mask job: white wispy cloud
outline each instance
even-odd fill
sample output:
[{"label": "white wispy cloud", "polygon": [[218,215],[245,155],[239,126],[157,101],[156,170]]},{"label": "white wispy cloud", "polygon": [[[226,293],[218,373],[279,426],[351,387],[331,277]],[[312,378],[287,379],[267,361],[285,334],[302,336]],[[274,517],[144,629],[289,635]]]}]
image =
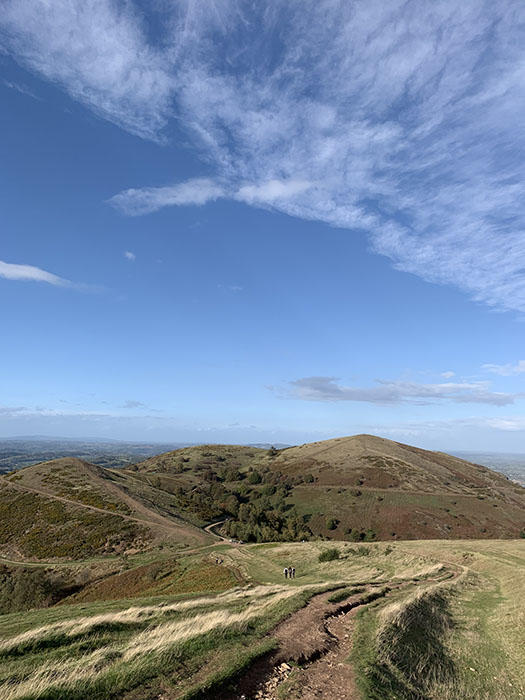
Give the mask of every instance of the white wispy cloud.
[{"label": "white wispy cloud", "polygon": [[275,205],[279,202],[285,201],[292,198],[296,195],[304,192],[312,187],[312,183],[300,180],[279,180],[274,179],[255,185],[247,185],[241,186],[235,194],[235,198],[250,204],[260,204]]},{"label": "white wispy cloud", "polygon": [[10,280],[42,282],[57,286],[66,287],[75,287],[74,283],[45,270],[31,265],[9,263],[0,261],[0,277]]},{"label": "white wispy cloud", "polygon": [[67,0],[7,0],[3,3],[0,24],[3,28],[2,43],[20,62],[64,87],[72,97],[87,105],[98,114],[140,136],[160,140],[159,134],[171,112],[171,101],[174,79],[167,69],[166,59],[162,52],[149,44],[139,12],[134,10],[131,3],[117,3],[110,0],[84,0],[78,3]]},{"label": "white wispy cloud", "polygon": [[2,82],[5,86],[22,94],[30,97],[37,100],[41,99],[25,85],[15,82],[3,79]]},{"label": "white wispy cloud", "polygon": [[165,187],[134,189],[128,189],[112,197],[109,201],[113,206],[128,215],[134,216],[153,212],[167,206],[182,205],[201,205],[224,196],[224,189],[213,181],[206,178],[196,178],[176,185]]},{"label": "white wispy cloud", "polygon": [[[525,431],[525,416],[521,415],[497,417],[474,416],[450,419],[415,421],[397,424],[383,425],[379,424],[373,425],[360,426],[361,430],[375,434],[397,437],[403,435],[414,440],[420,440],[433,435],[446,436],[442,443],[447,444],[451,439],[457,441],[456,435],[472,435],[472,431],[475,431],[477,439],[482,439],[494,431],[505,433],[517,433]],[[470,444],[474,446],[479,445],[477,441],[472,443],[470,439],[466,439],[464,445]]]},{"label": "white wispy cloud", "polygon": [[141,408],[145,408],[146,405],[142,402],[137,400],[128,399],[130,400],[126,400],[122,406],[122,408],[129,409]]},{"label": "white wispy cloud", "polygon": [[136,260],[136,256],[133,252],[129,251],[125,251],[124,254],[124,256],[128,261],[133,262]]},{"label": "white wispy cloud", "polygon": [[152,46],[145,21],[130,3],[118,6],[109,0],[88,0],[80,5],[63,0],[6,0],[2,19],[7,47],[21,62],[68,89],[69,93],[106,118],[143,137],[159,139],[171,114],[193,136],[212,177],[206,180],[208,196],[184,196],[179,188],[193,188],[195,180],[170,187],[125,190],[110,201],[128,214],[144,214],[169,205],[200,204],[223,196],[352,230],[366,232],[374,251],[390,258],[395,267],[435,283],[454,285],[475,300],[499,309],[525,310],[525,208],[522,185],[525,165],[525,133],[520,126],[525,100],[525,44],[522,40],[525,6],[512,0],[458,4],[452,0],[435,3],[402,0],[349,3],[342,0],[320,0],[310,3],[193,0],[164,6],[166,15],[154,15],[162,40]]},{"label": "white wispy cloud", "polygon": [[339,384],[336,377],[315,376],[301,378],[288,383],[283,395],[292,398],[309,401],[338,402],[343,401],[362,402],[385,405],[393,405],[405,403],[423,405],[442,402],[488,404],[500,406],[511,404],[523,394],[513,394],[491,391],[487,382],[448,382],[429,384],[404,381],[383,380],[379,379],[374,386],[366,387],[346,386]]},{"label": "white wispy cloud", "polygon": [[490,372],[497,374],[501,376],[510,376],[525,373],[525,360],[521,360],[515,364],[510,363],[505,365],[489,364],[485,364],[481,367]]}]

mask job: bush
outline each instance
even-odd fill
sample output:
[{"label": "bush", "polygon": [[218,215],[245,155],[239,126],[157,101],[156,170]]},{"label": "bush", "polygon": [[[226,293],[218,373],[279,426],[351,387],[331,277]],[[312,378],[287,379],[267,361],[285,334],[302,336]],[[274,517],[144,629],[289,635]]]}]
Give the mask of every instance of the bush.
[{"label": "bush", "polygon": [[326,522],[326,526],[328,530],[334,530],[336,529],[338,524],[338,520],[334,519],[328,519]]},{"label": "bush", "polygon": [[521,530],[520,534],[520,538],[525,539],[525,529]]},{"label": "bush", "polygon": [[336,560],[340,558],[340,554],[338,548],[329,548],[320,553],[318,559],[319,562],[326,562]]}]

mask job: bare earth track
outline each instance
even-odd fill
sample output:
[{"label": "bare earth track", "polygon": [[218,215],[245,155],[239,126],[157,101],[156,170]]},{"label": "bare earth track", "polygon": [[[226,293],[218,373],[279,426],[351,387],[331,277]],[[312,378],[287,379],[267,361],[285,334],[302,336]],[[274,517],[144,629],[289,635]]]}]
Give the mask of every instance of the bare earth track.
[{"label": "bare earth track", "polygon": [[[357,609],[391,593],[416,584],[410,581],[392,583],[388,586],[377,583],[369,583],[361,593],[351,596],[343,602],[331,603],[329,599],[333,591],[316,595],[308,604],[278,625],[271,635],[278,643],[277,650],[256,661],[233,687],[212,693],[206,700],[282,700],[283,696],[290,700],[357,700],[361,697],[356,688],[353,668],[347,660],[352,650],[354,619]],[[463,566],[454,569],[453,579],[461,575]],[[436,582],[440,579],[426,579],[424,583]]]}]

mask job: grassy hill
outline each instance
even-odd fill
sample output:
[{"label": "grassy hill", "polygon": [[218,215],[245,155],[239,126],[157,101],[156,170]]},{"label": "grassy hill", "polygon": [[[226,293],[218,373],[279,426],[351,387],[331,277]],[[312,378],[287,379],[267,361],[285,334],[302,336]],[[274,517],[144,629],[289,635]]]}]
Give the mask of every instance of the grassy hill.
[{"label": "grassy hill", "polygon": [[[415,541],[394,543],[287,543],[237,546],[217,545],[214,551],[223,558],[224,575],[214,592],[196,594],[203,579],[195,574],[193,590],[188,583],[188,572],[209,566],[199,553],[180,559],[182,587],[176,588],[172,564],[157,565],[160,572],[170,570],[169,583],[151,579],[139,598],[137,583],[147,581],[148,567],[130,569],[120,598],[111,580],[97,592],[91,585],[84,596],[47,609],[0,616],[0,697],[10,700],[82,700],[87,697],[97,700],[232,700],[241,696],[297,699],[338,697],[348,700],[459,700],[517,700],[525,695],[525,661],[522,634],[525,561],[525,541]],[[230,566],[243,573],[244,583],[240,586],[226,578]],[[283,566],[296,565],[297,579],[283,580]]]},{"label": "grassy hill", "polygon": [[[340,697],[344,700],[515,700],[525,697],[524,617],[525,541],[518,536],[525,527],[525,490],[492,470],[457,458],[366,435],[276,450],[220,445],[185,448],[151,458],[125,470],[103,469],[77,459],[61,459],[28,467],[0,478],[0,697],[10,700],[154,700],[233,700],[242,696],[297,700]],[[269,542],[245,544],[222,542],[201,527],[214,521],[230,537]],[[283,567],[295,566],[298,577],[284,580]]]},{"label": "grassy hill", "polygon": [[447,538],[514,538],[525,528],[525,489],[490,469],[443,453],[428,451],[369,435],[358,435],[277,450],[270,450],[224,445],[211,445],[181,449],[151,458],[122,473],[132,476],[138,493],[141,483],[172,495],[177,511],[199,525],[228,518],[222,530],[229,536],[251,541],[306,539],[316,536],[349,540]]},{"label": "grassy hill", "polygon": [[30,466],[0,478],[0,555],[7,558],[22,559],[50,559],[61,558],[80,559],[96,556],[128,554],[151,549],[161,545],[202,544],[210,539],[206,534],[187,523],[151,508],[120,486],[109,471],[77,459],[67,458]]},{"label": "grassy hill", "polygon": [[105,469],[71,457],[30,466],[0,478],[0,557],[15,559],[81,559],[96,556],[116,556],[166,547],[195,546],[213,542],[213,537],[201,528],[211,523],[222,521],[221,530],[226,537],[248,541],[298,541],[319,538],[353,541],[412,539],[517,538],[525,528],[525,489],[490,469],[438,452],[430,452],[373,436],[361,435],[277,450],[233,445],[208,445],[184,448],[153,457],[126,469]]}]

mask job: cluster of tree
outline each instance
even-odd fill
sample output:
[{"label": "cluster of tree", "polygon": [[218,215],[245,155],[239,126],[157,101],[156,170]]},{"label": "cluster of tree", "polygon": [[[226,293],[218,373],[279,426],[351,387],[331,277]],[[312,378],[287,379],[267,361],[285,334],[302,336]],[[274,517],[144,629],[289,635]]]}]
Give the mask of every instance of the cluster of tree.
[{"label": "cluster of tree", "polygon": [[263,498],[254,503],[242,503],[239,508],[237,519],[231,519],[224,524],[223,531],[227,536],[244,541],[251,542],[278,541],[298,541],[310,539],[313,535],[306,522],[307,518],[299,516],[293,508],[286,510],[285,508],[271,507],[270,503]]},{"label": "cluster of tree", "polygon": [[371,529],[364,530],[356,528],[348,528],[347,533],[349,540],[355,542],[363,541],[368,542],[377,540],[377,535],[375,531]]},{"label": "cluster of tree", "polygon": [[242,472],[235,467],[208,466],[201,470],[202,482],[190,489],[179,485],[170,490],[176,501],[177,508],[193,514],[205,521],[210,521],[227,518],[223,530],[228,537],[254,542],[283,540],[281,541],[309,539],[312,534],[306,523],[306,519],[298,516],[295,510],[287,503],[286,499],[294,485],[305,482],[305,477],[291,477],[270,469],[250,470]]}]

